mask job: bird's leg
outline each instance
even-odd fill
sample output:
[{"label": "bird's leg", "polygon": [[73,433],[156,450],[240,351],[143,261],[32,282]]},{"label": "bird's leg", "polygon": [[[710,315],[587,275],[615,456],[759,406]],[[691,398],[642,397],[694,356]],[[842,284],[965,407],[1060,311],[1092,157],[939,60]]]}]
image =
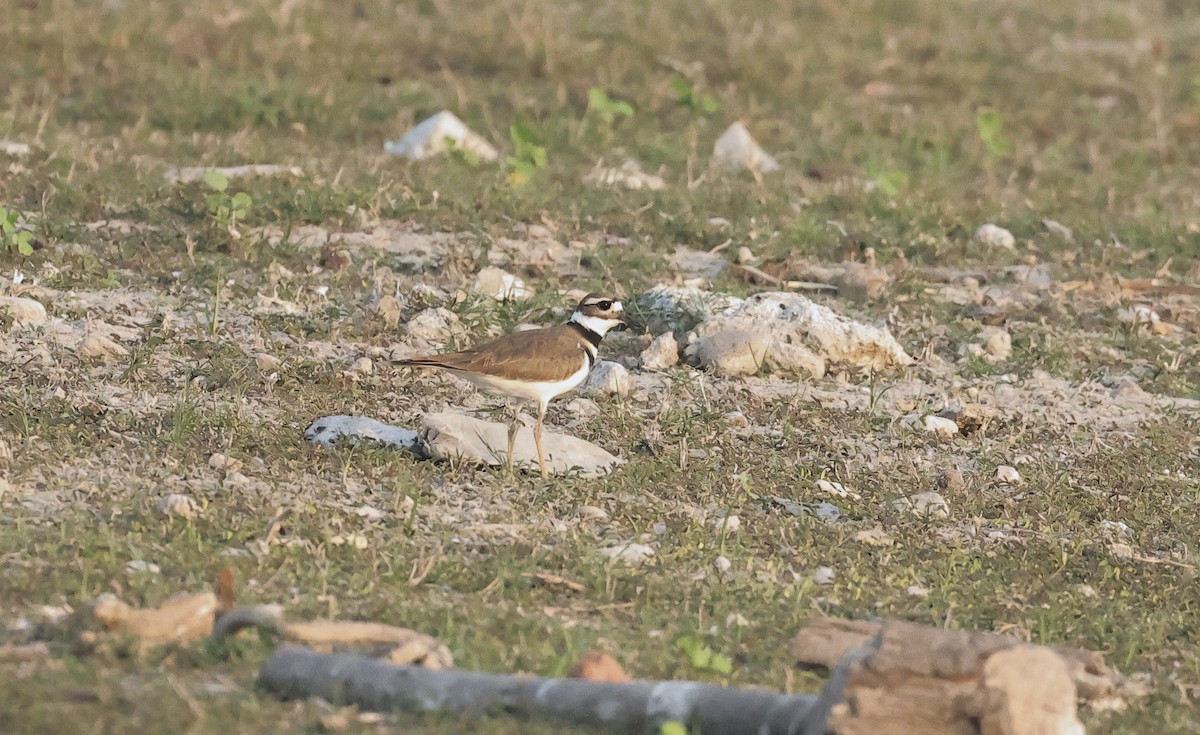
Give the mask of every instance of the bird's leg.
[{"label": "bird's leg", "polygon": [[543,401],[538,406],[538,414],[534,434],[540,469],[542,478],[546,479],[548,475],[543,451],[542,436],[543,424],[547,406]]},{"label": "bird's leg", "polygon": [[521,404],[514,402],[510,407],[512,411],[512,418],[508,428],[507,443],[507,461],[510,474],[515,473],[514,455],[514,451],[516,435],[520,425],[520,418]]}]

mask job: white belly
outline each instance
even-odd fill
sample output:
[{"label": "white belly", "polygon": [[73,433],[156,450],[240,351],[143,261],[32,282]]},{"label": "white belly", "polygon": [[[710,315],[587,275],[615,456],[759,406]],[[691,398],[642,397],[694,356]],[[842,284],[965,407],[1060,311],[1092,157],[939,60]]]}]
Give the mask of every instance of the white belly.
[{"label": "white belly", "polygon": [[575,388],[584,382],[592,367],[586,355],[580,354],[581,367],[566,379],[560,381],[528,382],[477,374],[454,371],[459,376],[471,382],[483,390],[541,404],[545,404],[554,398]]}]

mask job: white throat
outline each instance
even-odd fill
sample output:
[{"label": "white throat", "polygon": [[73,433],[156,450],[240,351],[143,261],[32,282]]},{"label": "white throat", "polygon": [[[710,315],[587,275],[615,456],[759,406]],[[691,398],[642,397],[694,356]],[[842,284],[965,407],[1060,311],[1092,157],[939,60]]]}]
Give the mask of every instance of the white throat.
[{"label": "white throat", "polygon": [[621,323],[618,319],[607,319],[595,316],[585,315],[578,311],[574,311],[569,320],[580,325],[602,337],[606,335],[607,332]]}]

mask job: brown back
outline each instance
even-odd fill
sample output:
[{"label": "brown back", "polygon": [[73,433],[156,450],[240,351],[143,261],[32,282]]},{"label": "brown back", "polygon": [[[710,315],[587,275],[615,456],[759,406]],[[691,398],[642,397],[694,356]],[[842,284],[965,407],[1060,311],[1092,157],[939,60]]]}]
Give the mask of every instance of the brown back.
[{"label": "brown back", "polygon": [[488,343],[458,352],[399,360],[397,364],[457,370],[529,381],[550,382],[564,380],[578,371],[589,354],[584,339],[576,329],[565,324],[543,329],[515,332]]}]

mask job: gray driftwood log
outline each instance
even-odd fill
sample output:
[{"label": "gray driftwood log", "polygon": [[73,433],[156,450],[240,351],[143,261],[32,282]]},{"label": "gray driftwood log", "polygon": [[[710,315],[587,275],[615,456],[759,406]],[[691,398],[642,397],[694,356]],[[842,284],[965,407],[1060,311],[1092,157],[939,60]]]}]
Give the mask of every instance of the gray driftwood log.
[{"label": "gray driftwood log", "polygon": [[688,681],[641,681],[613,683],[494,674],[457,670],[432,670],[411,666],[399,666],[357,656],[318,653],[297,645],[285,645],[277,649],[261,671],[260,684],[282,698],[319,697],[372,710],[440,711],[459,714],[501,712],[520,717],[549,716],[573,722],[610,725],[615,731],[657,733],[663,722],[674,721],[686,723],[706,735],[805,735],[809,732],[807,719],[817,698],[810,695],[783,695],[765,691],[731,689]]}]

